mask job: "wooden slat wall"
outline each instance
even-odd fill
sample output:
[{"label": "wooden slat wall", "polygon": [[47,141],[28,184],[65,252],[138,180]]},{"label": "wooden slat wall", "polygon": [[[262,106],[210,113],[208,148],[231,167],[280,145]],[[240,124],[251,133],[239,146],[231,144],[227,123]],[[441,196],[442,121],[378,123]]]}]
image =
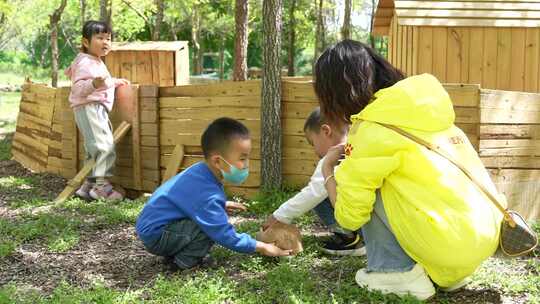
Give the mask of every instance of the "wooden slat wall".
[{"label": "wooden slat wall", "polygon": [[[189,62],[187,59],[187,51],[180,51],[176,52],[172,51],[144,50],[134,51],[136,50],[119,50],[111,51],[105,58],[105,62],[111,75],[118,78],[125,78],[129,80],[133,83],[146,85],[172,86],[186,83],[189,78],[182,74],[182,76],[176,71],[189,71]],[[182,65],[188,65],[187,68]]]},{"label": "wooden slat wall", "polygon": [[49,154],[49,144],[53,118],[53,112],[56,94],[56,90],[40,84],[32,84],[28,83],[23,85],[21,97],[20,108],[17,120],[16,132],[13,138],[11,151],[14,159],[29,168],[37,172],[42,172],[47,170],[47,166]]},{"label": "wooden slat wall", "polygon": [[441,82],[450,83],[469,83],[480,84],[482,88],[532,92],[540,92],[539,58],[540,54],[540,28],[468,27],[438,27],[398,25],[397,18],[395,15],[390,23],[389,52],[389,61],[408,75],[430,73],[436,76]]},{"label": "wooden slat wall", "polygon": [[251,133],[253,151],[250,158],[250,174],[246,182],[240,187],[236,187],[226,184],[226,189],[230,192],[236,194],[252,195],[257,192],[260,185],[260,81],[249,81],[245,82],[225,82],[213,85],[194,85],[160,88],[158,107],[159,111],[159,127],[161,178],[165,172],[168,162],[175,145],[180,144],[184,145],[185,151],[184,158],[179,170],[182,170],[199,161],[205,160],[200,145],[200,138],[205,128],[215,119],[225,116],[237,119],[246,125]]},{"label": "wooden slat wall", "polygon": [[529,219],[540,219],[540,104],[540,95],[538,94],[482,89],[481,93],[480,108],[481,114],[479,154],[486,167],[491,169],[490,172],[499,190],[507,196],[511,208],[516,209]]}]

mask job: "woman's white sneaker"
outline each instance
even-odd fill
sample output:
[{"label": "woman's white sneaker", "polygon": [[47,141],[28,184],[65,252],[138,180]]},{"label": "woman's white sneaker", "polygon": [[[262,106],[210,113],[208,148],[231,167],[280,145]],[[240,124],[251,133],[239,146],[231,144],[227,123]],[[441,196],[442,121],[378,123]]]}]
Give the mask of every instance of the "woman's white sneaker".
[{"label": "woman's white sneaker", "polygon": [[376,290],[381,292],[384,294],[393,293],[402,296],[409,294],[421,300],[425,300],[435,295],[436,292],[433,284],[420,264],[416,264],[413,269],[407,272],[392,272],[388,273],[376,272],[367,272],[365,268],[359,270],[356,274],[356,281],[359,286],[365,287],[370,290]]}]

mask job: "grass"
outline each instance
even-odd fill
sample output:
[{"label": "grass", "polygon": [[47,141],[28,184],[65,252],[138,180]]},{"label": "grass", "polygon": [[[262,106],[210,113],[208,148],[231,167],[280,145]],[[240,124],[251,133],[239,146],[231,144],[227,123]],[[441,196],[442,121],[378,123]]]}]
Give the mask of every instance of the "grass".
[{"label": "grass", "polygon": [[16,121],[19,110],[19,106],[21,94],[20,92],[0,92],[0,140],[2,140],[2,134],[10,133],[15,131]]},{"label": "grass", "polygon": [[[125,200],[121,203],[113,204],[100,201],[89,204],[77,198],[72,198],[51,211],[42,213],[33,214],[29,212],[23,212],[19,219],[14,220],[0,219],[0,257],[10,256],[19,245],[36,240],[40,240],[45,243],[51,252],[64,252],[75,246],[78,242],[81,231],[86,230],[97,230],[124,223],[133,223],[144,204],[144,200]],[[26,208],[46,205],[48,203],[41,200],[36,200],[13,204],[12,208]],[[22,182],[18,179],[17,181],[9,184],[13,185]]]},{"label": "grass", "polygon": [[[305,235],[303,242],[305,252],[291,259],[283,259],[241,254],[216,246],[211,252],[212,257],[219,262],[219,267],[184,273],[163,273],[138,285],[129,284],[125,287],[111,287],[106,279],[97,277],[89,284],[81,284],[68,278],[61,282],[50,292],[44,293],[29,280],[26,284],[10,283],[0,287],[0,303],[319,303],[421,303],[413,298],[370,292],[357,286],[354,281],[355,272],[366,265],[366,258],[348,257],[337,258],[323,255],[319,249],[319,241],[314,235]],[[126,200],[116,203],[108,203],[101,201],[89,203],[79,199],[71,199],[45,212],[32,214],[32,208],[51,204],[50,200],[30,199],[24,201],[8,202],[9,209],[19,214],[12,218],[0,218],[0,259],[12,256],[21,245],[38,246],[50,254],[67,252],[79,244],[85,234],[103,235],[118,225],[133,225],[144,204],[144,200]],[[498,292],[512,299],[522,298],[527,303],[540,303],[540,261],[537,256],[526,260],[491,258],[473,276],[472,287],[479,290],[487,289],[493,293]],[[236,227],[239,232],[254,234],[270,212],[295,193],[291,188],[283,191],[267,192],[246,203],[249,207],[249,211]],[[0,189],[31,188],[40,184],[36,177],[1,177]],[[300,218],[297,222],[305,231],[311,230],[316,218],[309,214]],[[454,299],[452,295],[438,295],[437,302],[442,303],[461,303],[460,299]],[[540,222],[533,226],[540,232]]]}]

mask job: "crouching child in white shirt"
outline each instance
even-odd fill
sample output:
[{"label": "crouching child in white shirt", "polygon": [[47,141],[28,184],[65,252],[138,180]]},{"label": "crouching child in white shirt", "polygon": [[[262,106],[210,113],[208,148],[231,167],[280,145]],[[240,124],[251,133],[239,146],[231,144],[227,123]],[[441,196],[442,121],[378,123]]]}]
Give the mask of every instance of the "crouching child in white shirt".
[{"label": "crouching child in white shirt", "polygon": [[309,182],[300,192],[280,206],[266,221],[262,226],[263,231],[277,222],[290,224],[296,218],[313,209],[320,218],[322,222],[333,234],[323,245],[321,249],[328,254],[339,255],[365,255],[365,250],[364,245],[358,232],[344,229],[337,224],[334,215],[334,210],[329,200],[325,185],[325,181],[322,172],[322,165],[326,154],[329,148],[346,142],[347,132],[349,125],[344,125],[339,128],[330,126],[321,115],[320,109],[318,106],[310,115],[307,119],[304,125],[304,132],[308,141],[313,147],[320,159],[314,172]]}]

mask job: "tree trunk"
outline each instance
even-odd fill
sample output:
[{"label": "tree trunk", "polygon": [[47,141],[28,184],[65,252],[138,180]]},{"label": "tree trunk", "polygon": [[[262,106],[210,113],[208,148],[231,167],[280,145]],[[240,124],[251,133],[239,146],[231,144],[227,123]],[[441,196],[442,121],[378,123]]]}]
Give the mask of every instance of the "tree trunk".
[{"label": "tree trunk", "polygon": [[296,4],[296,0],[291,0],[291,4],[289,10],[289,20],[288,45],[289,45],[288,52],[288,76],[295,76],[295,55],[296,49],[295,45],[296,39],[295,31],[296,21],[295,16]]},{"label": "tree trunk", "polygon": [[84,26],[84,25],[86,21],[86,7],[87,5],[86,0],[81,0],[79,1],[80,5],[81,23],[81,27]]},{"label": "tree trunk", "polygon": [[101,0],[99,1],[100,5],[100,21],[107,22],[108,22],[110,17],[109,18],[108,4],[109,0]]},{"label": "tree trunk", "polygon": [[193,55],[194,67],[193,74],[202,74],[202,53],[201,48],[199,43],[200,39],[200,21],[199,10],[197,6],[194,6],[192,12],[192,30],[191,35],[192,33],[193,51]]},{"label": "tree trunk", "polygon": [[351,39],[351,16],[352,4],[352,0],[345,0],[345,5],[344,18],[343,25],[341,31],[341,39],[343,40],[347,39]]},{"label": "tree trunk", "polygon": [[317,17],[315,40],[314,52],[313,65],[314,66],[316,61],[318,58],[322,48],[323,42],[322,40],[323,32],[324,25],[323,24],[324,21],[323,16],[323,8],[324,0],[315,0],[316,5]]},{"label": "tree trunk", "polygon": [[234,66],[233,79],[235,81],[243,81],[247,79],[247,58],[248,36],[248,13],[249,9],[248,0],[236,0],[235,11],[235,24],[236,29],[235,38]]},{"label": "tree trunk", "polygon": [[282,141],[281,134],[281,79],[280,75],[281,71],[280,53],[281,47],[281,32],[282,22],[281,18],[282,4],[282,0],[263,0],[263,54],[262,87],[261,128],[262,132],[261,141],[261,181],[263,190],[272,190],[280,187],[282,182],[281,157],[281,145]]},{"label": "tree trunk", "polygon": [[371,0],[371,16],[370,21],[369,36],[370,44],[373,49],[375,47],[375,43],[373,35],[373,30],[375,14],[376,6],[375,8],[376,3],[375,0]]},{"label": "tree trunk", "polygon": [[219,79],[222,80],[224,79],[224,60],[225,42],[225,34],[223,33],[222,32],[220,41],[219,60]]},{"label": "tree trunk", "polygon": [[155,0],[155,2],[157,10],[155,22],[152,32],[152,40],[154,41],[158,41],[159,39],[161,28],[163,22],[164,14],[164,1],[162,0]]},{"label": "tree trunk", "polygon": [[61,18],[61,16],[67,4],[67,0],[62,0],[60,6],[54,11],[52,15],[48,16],[50,17],[51,40],[52,68],[51,79],[52,77],[51,85],[56,88],[58,84],[58,59],[59,55],[58,48],[58,24]]}]

